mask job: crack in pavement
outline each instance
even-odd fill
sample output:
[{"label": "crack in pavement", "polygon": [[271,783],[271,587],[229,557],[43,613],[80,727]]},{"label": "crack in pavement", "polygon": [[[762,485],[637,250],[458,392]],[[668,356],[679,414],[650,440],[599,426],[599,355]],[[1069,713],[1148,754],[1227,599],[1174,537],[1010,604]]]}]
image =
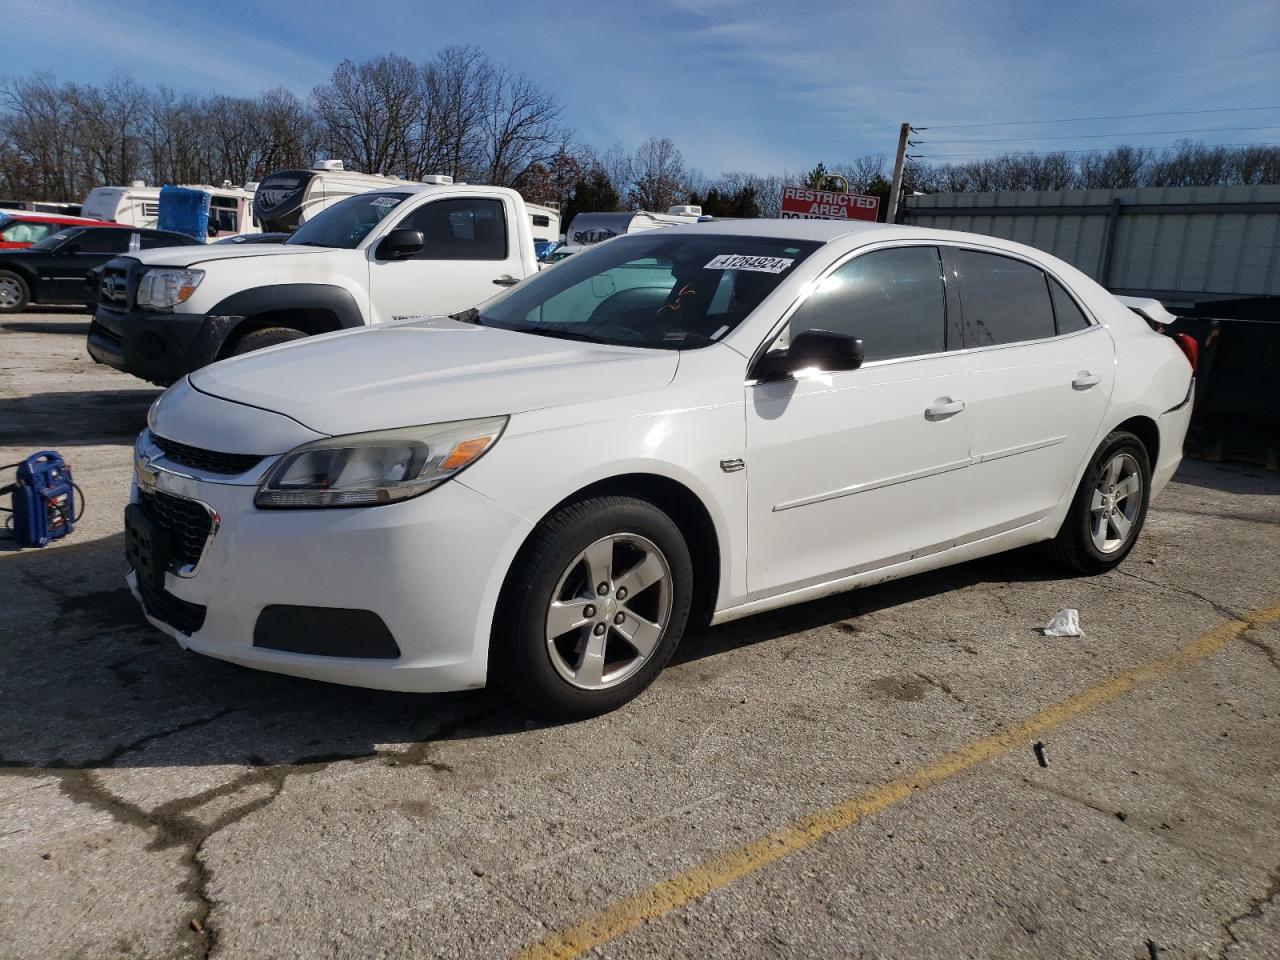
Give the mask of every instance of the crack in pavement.
[{"label": "crack in pavement", "polygon": [[[217,786],[163,803],[149,811],[110,792],[98,772],[103,769],[117,769],[115,762],[133,750],[173,735],[215,722],[237,710],[233,707],[115,747],[101,758],[76,766],[57,763],[39,769],[0,759],[0,775],[32,777],[51,776],[57,779],[61,793],[74,803],[87,805],[153,837],[143,848],[151,852],[185,847],[181,862],[189,875],[181,890],[193,904],[194,912],[179,929],[178,938],[192,948],[194,956],[208,959],[216,946],[217,930],[208,922],[214,905],[208,889],[213,875],[201,853],[208,839],[270,805],[280,796],[287,780],[294,775],[321,772],[337,762],[366,763],[390,757],[399,765],[426,766],[440,770],[429,754],[437,742],[455,738],[462,730],[488,720],[506,708],[504,704],[462,715],[440,724],[428,735],[398,754],[374,749],[355,753],[305,757],[275,765],[253,767]],[[193,813],[209,802],[264,784],[269,787],[267,794],[237,805],[206,824]]]},{"label": "crack in pavement", "polygon": [[1280,866],[1269,874],[1267,885],[1262,894],[1250,900],[1243,911],[1234,915],[1222,923],[1223,929],[1229,939],[1223,946],[1219,953],[1220,960],[1225,960],[1232,947],[1240,945],[1240,941],[1233,930],[1236,924],[1248,919],[1261,919],[1264,908],[1273,903],[1280,894]]},{"label": "crack in pavement", "polygon": [[1209,605],[1220,615],[1230,620],[1250,622],[1245,615],[1188,587],[1168,584],[1147,578],[1116,566],[1112,572],[1119,574],[1163,590],[1191,597]]},{"label": "crack in pavement", "polygon": [[1272,666],[1280,670],[1280,653],[1277,653],[1276,649],[1253,634],[1252,629],[1250,629],[1241,634],[1241,640],[1248,645],[1257,649],[1268,659]]}]

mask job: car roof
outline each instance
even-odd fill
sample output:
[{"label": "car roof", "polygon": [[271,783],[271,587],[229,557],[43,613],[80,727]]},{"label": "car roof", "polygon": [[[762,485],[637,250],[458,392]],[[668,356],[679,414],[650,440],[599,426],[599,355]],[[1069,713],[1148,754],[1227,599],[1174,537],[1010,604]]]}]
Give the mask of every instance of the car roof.
[{"label": "car roof", "polygon": [[56,222],[79,226],[124,226],[116,223],[75,216],[20,210],[0,210],[0,215],[11,219],[27,221]]}]

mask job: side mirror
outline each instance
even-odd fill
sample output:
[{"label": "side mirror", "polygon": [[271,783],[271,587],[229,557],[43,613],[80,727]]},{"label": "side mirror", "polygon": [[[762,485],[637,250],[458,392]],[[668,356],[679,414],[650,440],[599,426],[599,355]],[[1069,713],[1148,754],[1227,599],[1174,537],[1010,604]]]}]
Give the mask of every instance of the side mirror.
[{"label": "side mirror", "polygon": [[424,234],[418,230],[403,228],[398,228],[392,230],[378,245],[376,254],[379,259],[392,260],[409,258],[422,251],[425,245]]},{"label": "side mirror", "polygon": [[816,368],[829,372],[850,371],[861,367],[864,357],[863,340],[848,335],[822,330],[807,330],[793,337],[788,349],[767,352],[757,363],[754,372],[755,379],[762,381],[785,379],[802,369]]},{"label": "side mirror", "polygon": [[81,252],[83,246],[78,242],[73,241],[65,244],[58,248],[58,253],[65,254],[73,254]]}]

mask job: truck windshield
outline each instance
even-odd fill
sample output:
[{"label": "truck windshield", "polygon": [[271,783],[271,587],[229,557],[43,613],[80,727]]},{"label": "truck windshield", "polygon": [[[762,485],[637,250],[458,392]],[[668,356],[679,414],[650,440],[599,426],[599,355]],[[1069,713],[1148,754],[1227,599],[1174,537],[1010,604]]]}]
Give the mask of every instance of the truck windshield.
[{"label": "truck windshield", "polygon": [[664,349],[692,349],[713,343],[740,324],[820,243],[809,241],[654,230],[615,239],[578,253],[512,289],[509,293],[460,318],[483,325],[569,339]]},{"label": "truck windshield", "polygon": [[410,195],[402,192],[376,192],[362,194],[345,199],[323,211],[302,225],[285,243],[345,249],[352,249],[358,246],[373,228]]}]

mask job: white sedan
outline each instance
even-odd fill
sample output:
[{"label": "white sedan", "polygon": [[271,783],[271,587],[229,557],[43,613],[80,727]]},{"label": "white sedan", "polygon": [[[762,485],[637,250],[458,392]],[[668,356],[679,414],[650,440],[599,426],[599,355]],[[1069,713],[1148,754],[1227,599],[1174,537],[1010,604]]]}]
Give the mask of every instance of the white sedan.
[{"label": "white sedan", "polygon": [[690,620],[716,623],[1041,541],[1070,569],[1091,575],[1121,563],[1139,535],[1149,501],[1176,471],[1191,410],[1193,358],[1076,269],[1038,250],[985,236],[874,224],[747,220],[682,226],[618,238],[589,249],[464,313],[316,337],[219,363],[181,380],[157,401],[136,446],[135,488],[125,521],[130,583],[151,622],[189,649],[246,666],[335,682],[411,692],[479,688],[493,678],[535,711],[560,718],[600,714],[636,697],[668,662]]}]

